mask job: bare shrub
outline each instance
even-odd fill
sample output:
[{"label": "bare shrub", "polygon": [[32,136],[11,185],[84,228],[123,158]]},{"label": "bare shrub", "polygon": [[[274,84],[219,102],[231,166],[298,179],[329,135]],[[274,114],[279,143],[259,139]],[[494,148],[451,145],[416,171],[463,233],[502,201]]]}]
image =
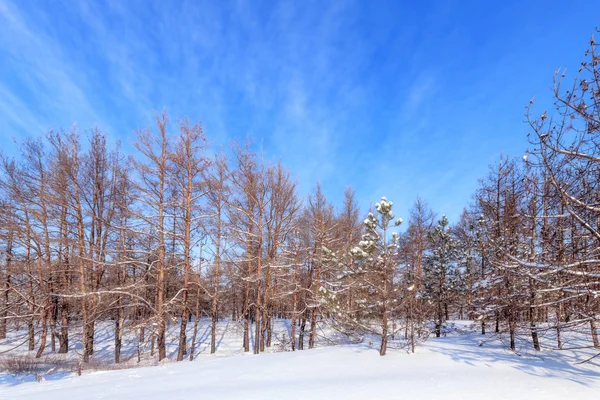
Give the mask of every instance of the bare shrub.
[{"label": "bare shrub", "polygon": [[75,370],[75,362],[64,358],[48,356],[43,358],[35,358],[31,355],[9,355],[7,356],[0,357],[0,371],[13,375],[32,375],[40,378],[55,372],[71,372]]}]

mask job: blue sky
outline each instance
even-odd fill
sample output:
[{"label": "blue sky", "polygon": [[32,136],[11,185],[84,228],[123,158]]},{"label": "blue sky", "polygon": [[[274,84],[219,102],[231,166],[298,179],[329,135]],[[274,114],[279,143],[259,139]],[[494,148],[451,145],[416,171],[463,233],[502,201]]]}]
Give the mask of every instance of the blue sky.
[{"label": "blue sky", "polygon": [[339,204],[345,186],[353,186],[364,209],[384,194],[395,202],[397,215],[404,217],[418,194],[437,211],[456,219],[478,185],[477,181],[501,152],[520,157],[527,147],[524,107],[535,94],[539,109],[550,107],[553,71],[562,66],[575,73],[582,58],[590,35],[600,23],[600,5],[593,1],[359,1],[132,1],[53,1],[0,0],[0,133],[5,153],[15,152],[10,140],[39,135],[50,129],[77,127],[83,130],[97,126],[129,150],[135,129],[151,126],[153,112],[167,107],[172,117],[186,116],[202,123],[208,138],[218,146],[250,135],[270,159],[281,159],[297,178],[303,196],[320,180],[329,199]]}]

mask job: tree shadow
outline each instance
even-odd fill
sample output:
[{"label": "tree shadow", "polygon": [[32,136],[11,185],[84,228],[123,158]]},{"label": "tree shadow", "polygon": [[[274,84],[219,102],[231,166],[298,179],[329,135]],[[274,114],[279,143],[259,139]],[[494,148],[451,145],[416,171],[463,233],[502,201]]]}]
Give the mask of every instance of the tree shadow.
[{"label": "tree shadow", "polygon": [[526,352],[514,352],[506,348],[500,339],[487,341],[484,345],[479,342],[483,338],[473,334],[465,334],[449,337],[433,338],[428,341],[426,347],[432,351],[449,356],[452,360],[479,367],[484,366],[493,367],[494,363],[505,363],[515,369],[534,376],[564,379],[586,386],[597,382],[600,378],[600,370],[594,371],[589,367],[599,367],[599,364],[591,362],[585,365],[577,365],[575,357],[569,357],[568,353],[556,351],[544,351],[533,354]]},{"label": "tree shadow", "polygon": [[225,335],[229,328],[230,324],[230,320],[227,320],[226,323],[225,327],[222,329],[221,330],[221,334],[218,339],[217,341],[216,339],[215,351],[218,351],[220,348]]}]

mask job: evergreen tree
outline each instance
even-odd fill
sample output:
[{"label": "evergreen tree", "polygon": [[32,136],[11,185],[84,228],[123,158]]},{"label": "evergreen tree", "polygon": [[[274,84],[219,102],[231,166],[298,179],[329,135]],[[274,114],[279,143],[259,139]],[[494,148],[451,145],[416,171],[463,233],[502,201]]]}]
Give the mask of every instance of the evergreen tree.
[{"label": "evergreen tree", "polygon": [[447,218],[444,214],[438,224],[428,235],[431,246],[430,252],[426,258],[424,266],[424,277],[423,296],[435,305],[435,331],[436,337],[440,337],[443,322],[448,319],[448,306],[457,290],[461,285],[461,278],[459,270],[457,266],[458,256],[457,242],[453,237]]},{"label": "evergreen tree", "polygon": [[399,218],[394,221],[394,215],[392,211],[393,203],[383,196],[380,202],[375,205],[378,216],[370,212],[364,222],[366,232],[357,246],[352,251],[358,262],[358,271],[362,276],[360,283],[373,300],[369,302],[362,302],[358,304],[369,304],[369,310],[372,317],[380,322],[380,328],[377,332],[381,337],[380,355],[385,355],[389,336],[395,334],[392,322],[393,312],[398,309],[399,291],[394,282],[394,276],[398,270],[398,248],[399,236],[397,232],[390,232],[390,223],[394,226],[399,226],[403,220]]}]

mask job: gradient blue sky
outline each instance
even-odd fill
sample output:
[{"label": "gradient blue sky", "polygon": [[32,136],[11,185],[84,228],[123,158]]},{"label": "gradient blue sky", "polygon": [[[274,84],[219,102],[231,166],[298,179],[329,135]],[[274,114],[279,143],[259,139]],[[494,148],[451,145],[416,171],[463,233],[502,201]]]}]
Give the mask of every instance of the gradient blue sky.
[{"label": "gradient blue sky", "polygon": [[384,194],[395,202],[397,215],[404,217],[418,194],[440,213],[446,213],[455,220],[477,186],[477,181],[501,152],[521,156],[527,147],[523,108],[534,94],[542,108],[549,104],[553,71],[562,66],[575,73],[582,58],[590,35],[600,23],[600,4],[595,1],[354,1],[146,1],[82,1],[0,0],[0,136],[6,154],[15,151],[10,139],[40,135],[49,129],[98,126],[130,150],[135,128],[151,126],[153,111],[168,107],[172,117],[183,116],[202,121],[207,137],[217,145],[228,145],[231,140],[251,136],[268,157],[281,160],[297,177],[301,193],[306,195],[320,180],[329,199],[339,204],[345,186],[353,186],[364,209]]}]

